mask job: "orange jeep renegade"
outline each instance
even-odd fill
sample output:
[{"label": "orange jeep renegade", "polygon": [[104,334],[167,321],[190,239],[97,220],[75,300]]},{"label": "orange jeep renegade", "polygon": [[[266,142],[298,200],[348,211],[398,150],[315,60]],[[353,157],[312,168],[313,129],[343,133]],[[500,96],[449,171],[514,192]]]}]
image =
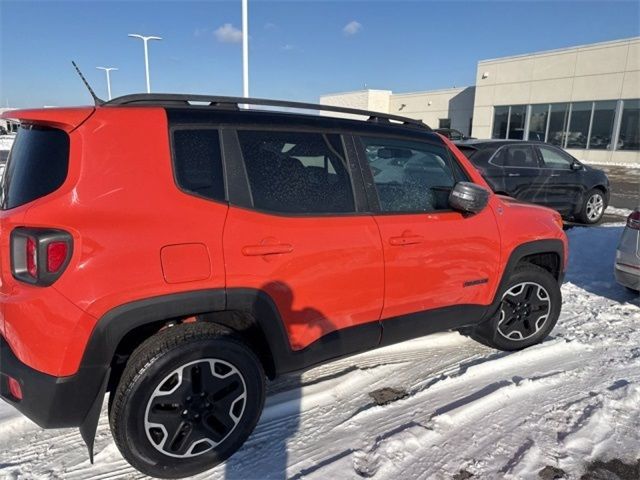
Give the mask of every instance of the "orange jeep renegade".
[{"label": "orange jeep renegade", "polygon": [[[7,164],[0,196],[0,396],[44,428],[79,427],[91,455],[97,422],[107,391],[112,434],[123,456],[143,474],[176,479],[207,470],[231,456],[251,433],[262,413],[266,379],[344,356],[443,330],[458,330],[487,345],[504,350],[522,349],[543,340],[554,327],[561,309],[560,287],[567,259],[567,241],[557,212],[492,194],[478,172],[449,140],[436,134],[418,120],[345,108],[244,98],[149,94],[125,96],[93,107],[12,111],[6,114],[22,122]],[[244,104],[364,115],[364,120],[240,107]]]}]

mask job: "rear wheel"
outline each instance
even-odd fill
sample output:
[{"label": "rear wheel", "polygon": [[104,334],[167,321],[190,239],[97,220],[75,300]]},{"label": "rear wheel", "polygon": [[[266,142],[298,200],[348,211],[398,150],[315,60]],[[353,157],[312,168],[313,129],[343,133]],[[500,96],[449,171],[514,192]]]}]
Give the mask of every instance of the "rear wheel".
[{"label": "rear wheel", "polygon": [[584,202],[580,211],[577,216],[578,220],[582,223],[587,224],[596,224],[602,219],[606,206],[605,195],[600,189],[591,189],[585,196]]},{"label": "rear wheel", "polygon": [[491,319],[478,326],[471,335],[476,340],[488,346],[502,350],[518,350],[540,342],[549,334],[554,327],[559,316],[562,302],[560,288],[555,278],[547,271],[535,265],[527,264],[517,268],[510,278],[502,294],[499,310]]},{"label": "rear wheel", "polygon": [[210,324],[185,324],[166,329],[144,342],[131,356],[114,395],[110,413],[110,421],[113,437],[123,456],[136,468],[147,475],[163,478],[182,478],[205,471],[224,461],[238,450],[254,429],[261,413],[264,401],[264,375],[261,364],[248,347],[222,327]]}]

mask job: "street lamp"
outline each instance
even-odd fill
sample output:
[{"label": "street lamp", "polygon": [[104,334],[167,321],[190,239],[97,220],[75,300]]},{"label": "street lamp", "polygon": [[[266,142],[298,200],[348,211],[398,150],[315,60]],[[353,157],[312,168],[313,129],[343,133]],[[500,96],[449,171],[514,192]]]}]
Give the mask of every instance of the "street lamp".
[{"label": "street lamp", "polygon": [[242,0],[242,32],[243,54],[243,94],[244,98],[249,97],[249,77],[248,54],[248,0]]},{"label": "street lamp", "polygon": [[157,36],[145,36],[137,34],[130,34],[127,36],[137,38],[143,40],[144,46],[145,63],[146,79],[146,83],[147,93],[150,93],[150,82],[149,72],[148,49],[148,40],[162,40],[162,38]]},{"label": "street lamp", "polygon": [[104,70],[106,74],[107,83],[108,99],[109,100],[113,99],[112,98],[111,90],[110,77],[110,71],[114,70],[118,70],[118,68],[112,67],[96,67],[97,69]]}]

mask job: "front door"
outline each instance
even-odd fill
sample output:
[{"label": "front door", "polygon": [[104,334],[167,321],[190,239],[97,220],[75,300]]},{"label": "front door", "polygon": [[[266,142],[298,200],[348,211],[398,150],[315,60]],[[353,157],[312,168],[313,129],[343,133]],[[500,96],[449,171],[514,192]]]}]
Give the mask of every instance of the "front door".
[{"label": "front door", "polygon": [[572,169],[572,165],[575,160],[569,155],[557,148],[542,145],[536,147],[543,165],[544,173],[546,180],[545,196],[543,204],[558,211],[564,215],[568,215],[572,213],[576,205],[580,205],[584,194],[586,193],[582,178],[584,170],[580,169]]},{"label": "front door", "polygon": [[[447,312],[446,307],[457,307],[451,312],[460,316],[453,321],[463,325],[467,320],[464,311],[472,316],[475,307],[489,304],[492,300],[500,254],[499,234],[493,213],[489,207],[476,215],[466,216],[449,208],[448,195],[456,182],[468,179],[439,137],[431,142],[379,137],[360,137],[365,175],[374,186],[379,210],[375,217],[381,233],[385,259],[385,292],[382,319],[411,318],[411,326],[398,322],[406,332],[393,332],[393,322],[383,323],[383,340],[388,341],[388,336],[415,336],[437,330],[443,327],[429,324],[443,316],[429,316],[428,313]],[[420,312],[428,312],[421,317]]]}]

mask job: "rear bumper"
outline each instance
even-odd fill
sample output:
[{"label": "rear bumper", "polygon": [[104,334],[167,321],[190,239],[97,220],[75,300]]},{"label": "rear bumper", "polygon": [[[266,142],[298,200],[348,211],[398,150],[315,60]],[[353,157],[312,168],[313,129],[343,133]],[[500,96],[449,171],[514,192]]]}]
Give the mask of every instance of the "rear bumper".
[{"label": "rear bumper", "polygon": [[617,282],[622,285],[635,290],[640,291],[640,270],[633,270],[630,268],[622,265],[616,264],[614,271],[615,277]]},{"label": "rear bumper", "polygon": [[[17,358],[4,338],[0,335],[0,397],[30,419],[43,428],[59,428],[74,427],[82,425],[100,391],[102,382],[108,371],[103,367],[81,368],[76,375],[64,377],[57,377],[45,374],[29,367]],[[8,376],[18,380],[22,390],[23,398],[19,400],[13,398],[9,392],[8,383]]]}]

